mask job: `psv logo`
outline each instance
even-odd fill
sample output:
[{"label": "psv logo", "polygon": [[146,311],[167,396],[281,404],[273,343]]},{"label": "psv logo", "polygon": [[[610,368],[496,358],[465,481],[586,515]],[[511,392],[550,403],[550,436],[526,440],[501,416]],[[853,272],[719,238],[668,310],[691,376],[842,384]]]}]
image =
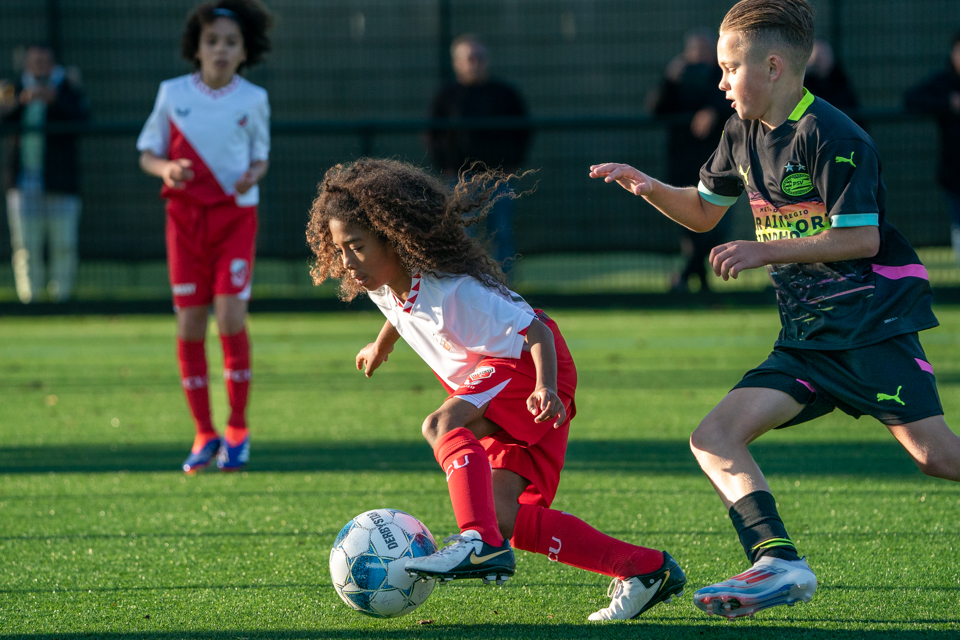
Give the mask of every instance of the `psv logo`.
[{"label": "psv logo", "polygon": [[478,382],[478,381],[490,378],[495,372],[495,368],[492,366],[484,366],[476,369],[468,378],[469,382]]}]

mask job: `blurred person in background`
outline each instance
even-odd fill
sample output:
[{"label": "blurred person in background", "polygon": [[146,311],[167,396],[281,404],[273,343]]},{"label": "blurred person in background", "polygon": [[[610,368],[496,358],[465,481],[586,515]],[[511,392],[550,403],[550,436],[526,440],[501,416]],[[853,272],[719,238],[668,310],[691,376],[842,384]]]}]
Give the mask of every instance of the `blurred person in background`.
[{"label": "blurred person in background", "polygon": [[[433,98],[430,115],[432,119],[455,120],[475,118],[524,118],[528,113],[523,98],[513,86],[489,76],[489,50],[478,36],[464,33],[453,40],[450,49],[455,80],[441,87]],[[456,129],[430,130],[427,140],[429,151],[434,166],[449,184],[456,184],[458,173],[478,161],[489,168],[499,168],[508,174],[517,173],[527,155],[532,133],[527,127],[506,129]],[[513,199],[511,194],[498,200],[486,219],[486,228],[492,239],[493,256],[508,273],[511,266],[506,262],[516,257],[513,233]],[[503,184],[502,189],[508,190],[509,186]],[[467,227],[470,232],[477,227]]]},{"label": "blurred person in background", "polygon": [[[193,446],[181,469],[189,475],[210,465],[214,459],[221,471],[237,471],[246,465],[251,455],[246,410],[251,380],[251,350],[246,324],[251,288],[257,226],[258,184],[267,171],[270,146],[268,91],[245,80],[239,72],[260,62],[271,46],[267,33],[273,23],[270,13],[256,0],[220,0],[199,5],[189,14],[182,37],[181,55],[194,65],[194,72],[161,83],[155,105],[137,141],[142,170],[163,180],[161,196],[166,199],[166,237],[168,268],[177,320],[177,352],[182,384],[196,429]],[[224,355],[224,377],[230,410],[222,441],[213,425],[210,410],[205,342],[211,303]]]},{"label": "blurred person in background", "polygon": [[[827,41],[818,39],[814,44],[813,50],[805,70],[804,86],[817,97],[824,100],[848,115],[859,108],[859,100],[847,75],[833,48]],[[863,128],[862,123],[856,122]]]},{"label": "blurred person in background", "polygon": [[931,115],[935,117],[940,130],[940,153],[938,175],[939,182],[946,192],[951,218],[951,242],[958,264],[960,264],[960,30],[952,38],[951,50],[948,63],[944,68],[908,91],[905,97],[906,107],[911,112]]},{"label": "blurred person in background", "polygon": [[[26,48],[23,58],[23,72],[16,82],[5,87],[0,98],[1,122],[20,124],[23,130],[9,137],[3,167],[12,249],[12,260],[18,297],[24,304],[38,301],[45,288],[50,301],[59,302],[70,298],[77,267],[77,232],[81,209],[77,134],[44,131],[45,125],[86,121],[89,117],[89,106],[77,79],[56,62],[53,50],[48,45],[34,44]],[[44,245],[49,255],[49,270],[44,263]]]},{"label": "blurred person in background", "polygon": [[[667,65],[661,85],[648,98],[650,109],[656,116],[672,116],[667,133],[667,180],[674,185],[691,185],[697,183],[700,169],[717,147],[726,121],[734,112],[718,86],[723,75],[716,58],[716,38],[709,29],[697,29],[686,36],[684,50]],[[706,261],[712,248],[726,241],[730,226],[728,221],[705,233],[697,233],[682,226],[681,251],[686,261],[683,271],[674,277],[671,291],[689,291],[689,278],[694,275],[699,279],[701,292],[709,291]]]}]

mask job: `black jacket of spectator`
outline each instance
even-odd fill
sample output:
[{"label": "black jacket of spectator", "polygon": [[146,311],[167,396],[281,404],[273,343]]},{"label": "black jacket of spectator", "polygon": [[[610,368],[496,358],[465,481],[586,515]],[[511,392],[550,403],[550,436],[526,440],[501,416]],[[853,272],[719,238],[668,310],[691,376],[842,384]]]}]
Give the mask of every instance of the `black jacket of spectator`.
[{"label": "black jacket of spectator", "polygon": [[[723,73],[718,65],[702,64],[687,64],[678,82],[667,79],[663,80],[653,106],[653,114],[660,116],[675,116],[679,119],[668,126],[668,157],[667,182],[677,186],[690,186],[698,183],[700,169],[711,156],[718,145],[725,124],[734,111],[718,86]],[[713,108],[718,113],[712,128],[707,138],[701,139],[691,133],[691,121],[695,113],[705,108]]]},{"label": "black jacket of spectator", "polygon": [[836,61],[828,76],[821,78],[808,73],[804,79],[804,85],[816,98],[821,98],[838,109],[848,114],[859,107],[859,101],[850,81],[841,64]]},{"label": "black jacket of spectator", "polygon": [[[47,132],[45,136],[44,163],[44,191],[75,194],[79,194],[78,136],[73,134]],[[48,124],[86,121],[90,114],[86,98],[80,89],[65,79],[57,87],[56,99],[46,108],[46,120]],[[19,133],[8,135],[3,165],[3,182],[6,189],[16,188],[20,167]],[[19,98],[23,87],[22,82],[18,80],[15,85],[15,96],[18,106],[5,114],[2,119],[3,124],[15,124],[21,122],[25,106],[19,104]]]},{"label": "black jacket of spectator", "polygon": [[933,75],[908,91],[906,95],[907,110],[916,113],[921,113],[935,116],[940,127],[940,166],[937,172],[937,179],[946,191],[960,195],[960,114],[950,110],[950,94],[960,91],[960,76],[950,64],[946,69]]},{"label": "black jacket of spectator", "polygon": [[[465,162],[477,160],[492,168],[500,167],[509,172],[517,170],[525,160],[531,137],[529,128],[515,129],[433,130],[428,133],[428,144],[435,168],[448,175],[457,173]],[[508,84],[495,80],[489,80],[481,84],[467,86],[454,81],[442,87],[432,101],[431,118],[457,120],[469,118],[493,118],[498,117],[521,118],[527,115],[526,107],[520,94]]]},{"label": "black jacket of spectator", "polygon": [[941,132],[938,182],[949,192],[960,195],[960,114],[950,109],[950,94],[960,91],[960,76],[951,64],[945,69],[907,91],[905,98],[906,106],[909,111],[935,116]]}]

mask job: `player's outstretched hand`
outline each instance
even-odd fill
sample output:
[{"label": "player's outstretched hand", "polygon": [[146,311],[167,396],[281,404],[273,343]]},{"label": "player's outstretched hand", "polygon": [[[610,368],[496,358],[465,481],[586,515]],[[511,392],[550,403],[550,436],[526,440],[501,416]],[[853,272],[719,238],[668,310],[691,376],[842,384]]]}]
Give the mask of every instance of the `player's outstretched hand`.
[{"label": "player's outstretched hand", "polygon": [[388,360],[388,355],[394,350],[392,345],[388,348],[380,349],[376,343],[370,343],[359,352],[356,357],[356,368],[359,370],[364,370],[365,376],[369,378],[380,365]]},{"label": "player's outstretched hand", "polygon": [[616,163],[604,163],[590,166],[591,170],[589,176],[593,178],[603,178],[606,183],[616,182],[628,191],[636,195],[641,196],[650,194],[653,189],[653,181],[650,177],[629,165]]},{"label": "player's outstretched hand", "polygon": [[737,240],[716,246],[710,252],[710,262],[716,275],[722,277],[725,281],[732,277],[736,279],[739,274],[746,270],[760,267],[767,264],[762,255],[763,248],[761,242]]},{"label": "player's outstretched hand", "polygon": [[560,427],[566,420],[566,412],[563,404],[557,393],[543,386],[538,386],[528,398],[526,403],[527,407],[531,414],[535,416],[535,422],[541,423],[556,417],[554,428]]},{"label": "player's outstretched hand", "polygon": [[191,181],[194,177],[194,173],[191,168],[192,164],[191,160],[183,158],[169,161],[164,167],[161,176],[165,185],[174,189],[184,189],[186,181]]}]

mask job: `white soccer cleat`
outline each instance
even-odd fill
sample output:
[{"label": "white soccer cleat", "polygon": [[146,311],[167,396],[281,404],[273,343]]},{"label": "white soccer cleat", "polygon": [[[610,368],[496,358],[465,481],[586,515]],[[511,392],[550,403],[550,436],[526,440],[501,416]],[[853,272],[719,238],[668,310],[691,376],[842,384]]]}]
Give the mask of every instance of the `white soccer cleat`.
[{"label": "white soccer cleat", "polygon": [[516,566],[514,553],[508,541],[504,541],[500,547],[495,547],[484,542],[477,531],[467,530],[462,533],[449,536],[443,542],[451,544],[431,555],[414,558],[407,563],[406,570],[410,575],[419,578],[435,578],[443,583],[454,579],[479,578],[488,583],[502,584],[514,575]]},{"label": "white soccer cleat", "polygon": [[588,621],[629,620],[637,617],[660,602],[669,602],[674,595],[682,595],[686,579],[685,574],[676,562],[668,553],[664,552],[664,562],[662,567],[653,573],[636,576],[623,580],[615,577],[608,588],[607,596],[611,598],[611,605],[588,616]]},{"label": "white soccer cleat", "polygon": [[785,604],[791,606],[799,601],[810,602],[817,588],[817,579],[805,559],[790,561],[772,557],[762,557],[747,571],[722,582],[698,590],[694,595],[694,604],[709,615],[718,615],[731,619],[752,615],[761,610]]}]

